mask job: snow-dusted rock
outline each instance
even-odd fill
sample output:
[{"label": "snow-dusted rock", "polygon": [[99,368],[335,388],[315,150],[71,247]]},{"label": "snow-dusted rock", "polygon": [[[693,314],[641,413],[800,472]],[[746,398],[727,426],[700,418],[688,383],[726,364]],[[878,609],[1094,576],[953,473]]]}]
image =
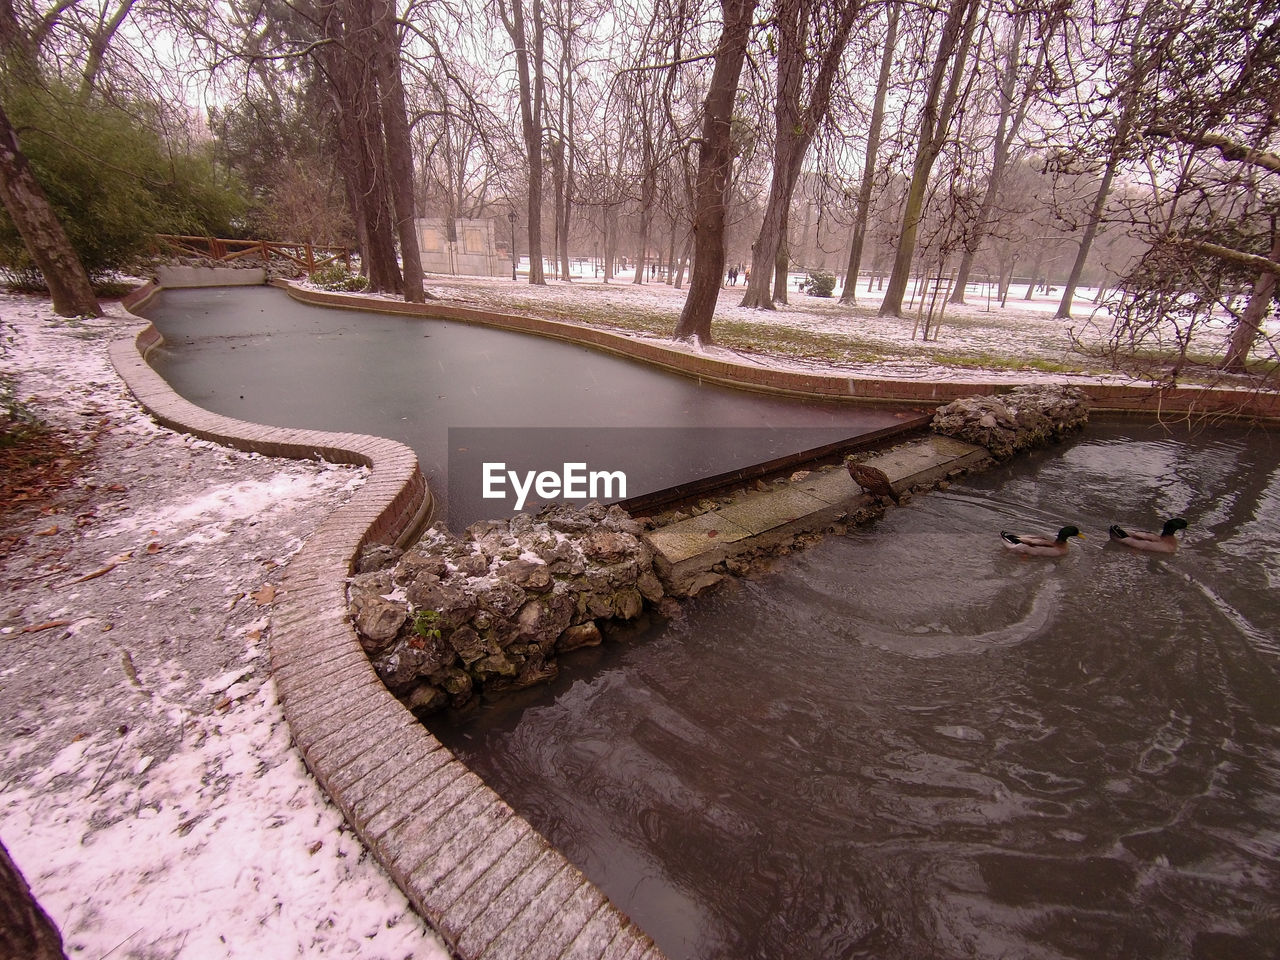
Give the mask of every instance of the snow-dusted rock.
[{"label": "snow-dusted rock", "polygon": [[[592,503],[582,507],[554,505],[535,517],[521,514],[507,520],[481,521],[468,528],[463,538],[433,527],[391,567],[353,577],[348,591],[354,623],[379,675],[410,709],[422,716],[451,705],[461,706],[482,690],[518,689],[556,676],[555,654],[601,642],[601,626],[611,620],[633,620],[642,614],[646,604],[663,600],[664,590],[654,571],[651,549],[638,538],[643,527],[620,508]],[[383,558],[370,557],[370,568]]]},{"label": "snow-dusted rock", "polygon": [[1063,385],[1050,384],[1021,386],[1004,395],[963,398],[938,408],[932,424],[934,432],[986,447],[997,460],[1007,459],[1017,452],[1058,440],[1087,423],[1088,411],[1085,395],[1077,388]]}]

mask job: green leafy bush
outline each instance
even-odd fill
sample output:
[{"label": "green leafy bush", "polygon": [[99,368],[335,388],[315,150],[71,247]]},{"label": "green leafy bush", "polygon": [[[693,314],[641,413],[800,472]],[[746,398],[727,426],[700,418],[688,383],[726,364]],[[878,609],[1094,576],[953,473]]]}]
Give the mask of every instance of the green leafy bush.
[{"label": "green leafy bush", "polygon": [[810,271],[801,286],[809,295],[817,297],[830,298],[833,294],[837,279],[835,275],[824,271]]},{"label": "green leafy bush", "polygon": [[334,262],[313,272],[310,276],[310,282],[324,290],[344,292],[361,292],[367,287],[367,279],[351,273],[343,264]]},{"label": "green leafy bush", "polygon": [[[5,107],[18,134],[21,147],[90,278],[96,281],[132,267],[152,246],[155,233],[229,236],[243,206],[239,184],[232,178],[217,173],[206,150],[184,150],[160,135],[159,108],[144,102],[109,103],[99,98],[85,99],[53,83],[48,88],[26,87],[6,92]],[[6,213],[0,208],[0,268],[14,280],[29,280],[37,272],[17,231]]]}]

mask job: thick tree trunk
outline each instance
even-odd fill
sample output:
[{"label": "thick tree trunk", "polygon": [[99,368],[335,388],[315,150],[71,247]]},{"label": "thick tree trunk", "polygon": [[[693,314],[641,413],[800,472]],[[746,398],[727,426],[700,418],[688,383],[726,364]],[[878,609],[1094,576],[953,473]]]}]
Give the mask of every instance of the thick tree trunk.
[{"label": "thick tree trunk", "polygon": [[0,843],[0,957],[4,960],[66,960],[61,937],[57,928],[35,899],[24,878],[4,846]]},{"label": "thick tree trunk", "polygon": [[16,134],[0,105],[0,197],[31,258],[42,275],[50,292],[54,311],[61,316],[101,316],[102,312],[87,274],[20,147]]},{"label": "thick tree trunk", "polygon": [[869,218],[874,179],[897,32],[900,8],[898,2],[889,6],[887,32],[883,52],[867,142],[863,173],[858,196],[856,217],[852,235],[845,282],[840,302],[851,305],[856,303],[856,289]]},{"label": "thick tree trunk", "polygon": [[983,4],[981,0],[951,0],[922,111],[917,150],[902,216],[898,244],[888,285],[879,315],[899,316],[910,276],[928,181],[933,167],[945,141],[958,99],[961,82],[968,73],[967,62],[978,14]]},{"label": "thick tree trunk", "polygon": [[[527,215],[530,267],[529,284],[546,285],[542,248],[542,197],[543,165],[542,154],[543,132],[542,127],[544,82],[544,34],[541,0],[531,0],[534,6],[532,50],[528,44],[523,0],[510,0],[510,11],[503,2],[498,6],[506,29],[513,42],[516,59],[522,134],[525,144],[529,173]],[[532,59],[533,73],[529,67]]]},{"label": "thick tree trunk", "polygon": [[[1262,270],[1254,282],[1246,308],[1232,331],[1223,369],[1234,372],[1246,372],[1249,353],[1261,334],[1263,322],[1270,312],[1277,293],[1277,270]],[[1269,257],[1272,262],[1280,263],[1280,232],[1276,232]]]},{"label": "thick tree trunk", "polygon": [[356,219],[362,241],[362,268],[370,291],[400,294],[402,290],[401,276],[395,250],[394,227],[385,167],[385,141],[378,104],[376,71],[373,64],[376,48],[369,5],[358,0],[331,0],[319,7],[324,35],[330,42],[322,48],[321,60],[338,117],[341,165]]},{"label": "thick tree trunk", "polygon": [[413,178],[413,163],[404,89],[400,69],[400,42],[393,4],[388,0],[372,0],[374,21],[373,41],[376,45],[375,63],[378,83],[380,111],[386,143],[386,168],[389,174],[403,273],[403,292],[406,302],[425,303],[422,266],[417,233]]},{"label": "thick tree trunk", "polygon": [[[845,0],[836,23],[824,46],[811,50],[810,29],[814,0],[782,0],[778,8],[778,90],[775,108],[775,138],[774,167],[764,220],[751,252],[754,269],[741,305],[771,309],[775,301],[788,302],[787,279],[790,261],[787,232],[788,214],[806,153],[829,108],[834,80],[854,22],[861,8],[861,0]],[[816,59],[820,64],[805,106],[801,107],[805,64]],[[767,265],[775,264],[772,278]]]},{"label": "thick tree trunk", "polygon": [[697,338],[706,343],[711,342],[711,324],[725,269],[725,228],[727,197],[733,158],[731,126],[733,108],[757,0],[721,0],[723,22],[708,92],[704,104],[704,120],[700,145],[693,221],[694,241],[694,260],[689,292],[673,335],[679,339]]}]

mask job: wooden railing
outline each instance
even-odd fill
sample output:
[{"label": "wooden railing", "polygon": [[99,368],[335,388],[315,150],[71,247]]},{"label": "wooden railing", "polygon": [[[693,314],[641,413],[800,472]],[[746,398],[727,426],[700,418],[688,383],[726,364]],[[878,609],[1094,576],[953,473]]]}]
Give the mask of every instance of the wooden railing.
[{"label": "wooden railing", "polygon": [[288,260],[310,273],[322,266],[341,260],[350,268],[350,250],[343,246],[257,240],[246,240],[174,235],[155,235],[160,247],[181,254],[195,255],[225,262],[257,257],[266,262],[273,257]]}]

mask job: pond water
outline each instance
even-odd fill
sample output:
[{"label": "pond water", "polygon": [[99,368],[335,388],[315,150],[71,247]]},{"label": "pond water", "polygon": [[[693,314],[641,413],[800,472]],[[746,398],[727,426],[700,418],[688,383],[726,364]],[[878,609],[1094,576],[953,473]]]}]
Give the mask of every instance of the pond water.
[{"label": "pond water", "polygon": [[[678,619],[566,659],[555,685],[486,705],[467,720],[441,718],[432,729],[580,867],[673,958],[992,958],[1275,957],[1280,938],[1280,639],[1276,624],[1280,553],[1280,441],[1265,433],[1221,428],[1194,436],[1135,425],[1092,425],[1080,440],[920,497],[869,526],[776,561],[771,571],[689,603]],[[1182,550],[1170,557],[1143,556],[1108,542],[1107,527],[1117,521],[1149,530],[1173,514],[1189,519]],[[1089,535],[1060,560],[1022,560],[999,547],[999,529],[1050,533],[1073,522]]]},{"label": "pond water", "polygon": [[[900,430],[917,415],[895,410],[750,393],[708,384],[562,342],[456,322],[319,307],[295,302],[282,291],[263,286],[163,290],[141,311],[163,334],[166,342],[148,356],[152,365],[184,398],[217,413],[266,424],[372,434],[400,440],[415,450],[436,499],[437,515],[457,531],[476,520],[504,515],[494,502],[483,498],[479,465],[490,456],[521,470],[559,468],[563,462],[586,462],[592,470],[623,470],[630,481],[629,497],[845,439]],[[476,471],[465,478],[448,476],[451,461]]]}]

